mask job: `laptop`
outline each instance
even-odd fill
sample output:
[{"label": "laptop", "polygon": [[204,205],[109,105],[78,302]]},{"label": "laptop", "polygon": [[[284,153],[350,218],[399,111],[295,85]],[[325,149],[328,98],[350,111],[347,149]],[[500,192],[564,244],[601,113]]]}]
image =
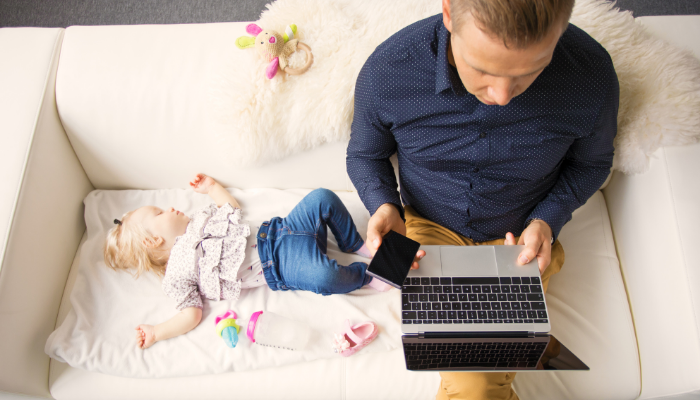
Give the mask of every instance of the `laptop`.
[{"label": "laptop", "polygon": [[457,371],[585,370],[589,369],[581,360],[549,333],[551,326],[538,267],[536,259],[524,266],[517,265],[517,257],[525,246],[420,246],[426,252],[419,269],[410,271],[402,288],[402,341],[408,370]]}]

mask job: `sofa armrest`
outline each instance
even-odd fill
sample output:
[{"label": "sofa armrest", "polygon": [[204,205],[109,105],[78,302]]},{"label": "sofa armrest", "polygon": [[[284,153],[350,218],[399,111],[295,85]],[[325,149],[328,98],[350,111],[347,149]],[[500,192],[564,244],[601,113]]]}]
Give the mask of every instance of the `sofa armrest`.
[{"label": "sofa armrest", "polygon": [[700,143],[687,146],[660,148],[653,156],[649,171],[641,175],[627,176],[616,171],[609,185],[604,191],[618,254],[636,330],[642,373],[642,398],[657,397],[689,392],[700,389],[700,313],[700,247],[696,246],[700,239],[700,210],[696,204],[700,195],[700,181],[697,176],[700,166]]},{"label": "sofa armrest", "polygon": [[58,116],[55,100],[55,80],[64,29],[20,28],[0,28],[0,88],[0,145],[4,153],[0,163],[0,175],[5,189],[0,194],[0,339],[0,391],[48,397],[48,379],[49,359],[43,350],[48,335],[53,331],[68,272],[85,228],[83,219],[82,200],[92,187],[69,142]]}]

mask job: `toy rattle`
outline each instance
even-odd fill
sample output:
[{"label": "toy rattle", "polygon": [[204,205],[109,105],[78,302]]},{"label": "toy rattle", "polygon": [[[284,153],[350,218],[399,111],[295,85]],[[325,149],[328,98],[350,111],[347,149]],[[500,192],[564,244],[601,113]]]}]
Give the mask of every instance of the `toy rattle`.
[{"label": "toy rattle", "polygon": [[224,341],[228,347],[235,348],[238,342],[238,334],[241,328],[236,322],[237,314],[231,310],[227,310],[226,312],[217,316],[215,321],[217,333]]},{"label": "toy rattle", "polygon": [[[293,75],[298,75],[307,71],[313,62],[313,57],[310,48],[305,44],[293,38],[297,31],[296,25],[292,24],[287,26],[283,34],[270,30],[264,30],[253,23],[246,26],[246,32],[254,37],[242,36],[235,41],[237,47],[244,49],[255,47],[260,55],[269,63],[265,70],[265,74],[268,79],[272,79],[276,75],[278,68],[287,73]],[[307,54],[307,63],[303,67],[295,69],[289,67],[288,62],[288,57],[297,50],[297,47],[303,49]]]}]

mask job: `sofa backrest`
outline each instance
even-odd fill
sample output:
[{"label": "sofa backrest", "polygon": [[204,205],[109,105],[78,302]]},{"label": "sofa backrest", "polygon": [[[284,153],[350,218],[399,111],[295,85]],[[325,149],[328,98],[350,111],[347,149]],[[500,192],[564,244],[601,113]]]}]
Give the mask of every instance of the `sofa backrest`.
[{"label": "sofa backrest", "polygon": [[59,65],[56,88],[56,99],[61,120],[74,149],[93,185],[99,189],[147,189],[185,187],[195,173],[202,172],[213,176],[226,186],[242,188],[265,187],[288,188],[307,188],[324,187],[335,190],[354,190],[345,170],[345,154],[347,143],[330,143],[279,161],[246,168],[235,167],[236,147],[223,139],[214,108],[222,105],[223,99],[216,94],[217,80],[225,79],[225,70],[237,67],[229,62],[239,50],[234,45],[235,39],[245,33],[245,22],[212,24],[116,26],[85,26],[69,27],[66,31]]}]

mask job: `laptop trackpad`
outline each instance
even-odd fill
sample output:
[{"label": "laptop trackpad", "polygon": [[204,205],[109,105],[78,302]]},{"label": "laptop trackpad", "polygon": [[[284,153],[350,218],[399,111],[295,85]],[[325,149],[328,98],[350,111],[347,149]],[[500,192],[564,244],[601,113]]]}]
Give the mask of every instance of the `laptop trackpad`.
[{"label": "laptop trackpad", "polygon": [[493,246],[440,246],[442,270],[443,276],[460,276],[464,277],[477,276],[498,276],[498,271],[495,254],[495,250]]}]

